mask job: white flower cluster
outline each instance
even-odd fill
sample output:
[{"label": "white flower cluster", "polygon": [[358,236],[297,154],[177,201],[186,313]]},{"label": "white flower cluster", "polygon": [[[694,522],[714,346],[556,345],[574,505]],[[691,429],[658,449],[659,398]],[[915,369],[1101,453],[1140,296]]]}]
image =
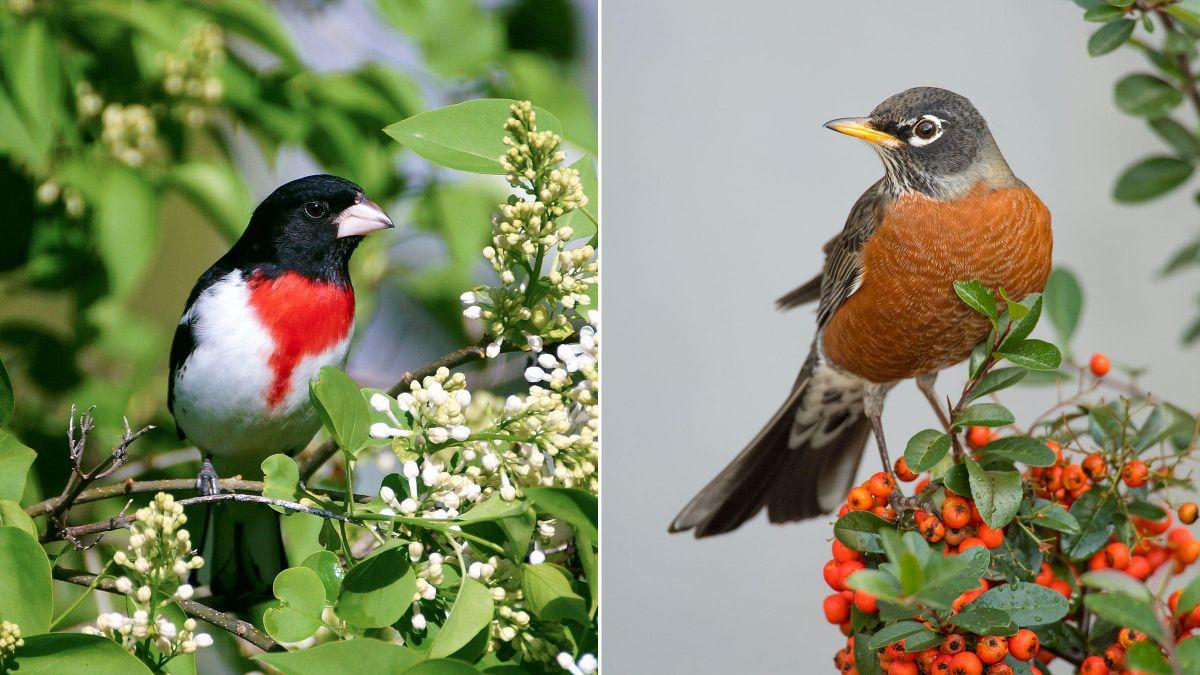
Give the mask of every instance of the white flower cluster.
[{"label": "white flower cluster", "polygon": [[7,662],[13,654],[17,648],[24,646],[21,630],[17,624],[7,621],[0,620],[0,672],[7,672],[5,669]]},{"label": "white flower cluster", "polygon": [[181,627],[177,627],[161,610],[174,601],[191,599],[194,590],[186,581],[191,572],[203,566],[203,558],[193,555],[189,532],[183,526],[187,520],[182,506],[169,494],[159,492],[149,505],[138,510],[132,523],[128,549],[114,553],[113,562],[125,570],[115,581],[116,589],[130,598],[136,608],[132,616],[116,612],[99,615],[95,627],[86,627],[85,632],[114,639],[133,653],[143,641],[151,641],[162,656],[168,659],[180,653],[192,653],[198,648],[210,646],[213,640],[208,634],[196,632],[196,621],[187,619]]},{"label": "white flower cluster", "polygon": [[569,652],[560,652],[556,659],[558,664],[562,669],[567,671],[572,675],[591,675],[596,672],[598,665],[596,657],[592,654],[585,654],[580,657],[578,661],[575,661]]},{"label": "white flower cluster", "polygon": [[123,105],[116,103],[110,103],[105,106],[101,115],[102,127],[101,137],[113,157],[128,166],[136,168],[142,166],[150,156],[156,153],[159,147],[159,141],[157,137],[157,123],[149,108],[140,104]]},{"label": "white flower cluster", "polygon": [[184,119],[189,125],[198,126],[207,120],[204,107],[218,103],[224,94],[224,83],[213,74],[213,68],[224,59],[224,41],[220,28],[213,24],[204,24],[191,29],[185,38],[181,51],[177,53],[160,53],[160,57],[164,71],[163,88],[169,96],[185,100],[181,109]]},{"label": "white flower cluster", "polygon": [[411,383],[409,392],[401,393],[397,398],[398,408],[410,417],[409,429],[402,428],[402,423],[391,413],[391,402],[386,396],[377,395],[371,399],[371,404],[377,411],[385,413],[396,426],[379,423],[372,425],[370,433],[377,438],[408,438],[417,449],[429,445],[441,445],[451,440],[466,441],[471,431],[465,424],[464,411],[471,401],[471,394],[465,387],[467,378],[461,373],[450,374],[448,368],[442,367],[433,375]]},{"label": "white flower cluster", "polygon": [[570,319],[562,311],[590,304],[588,293],[596,275],[595,249],[589,245],[567,250],[573,234],[570,227],[558,224],[563,215],[588,203],[577,169],[557,167],[565,158],[560,149],[561,139],[554,132],[536,130],[536,114],[528,101],[513,104],[511,117],[505,122],[507,152],[500,160],[511,185],[524,191],[532,200],[511,195],[493,217],[492,242],[482,252],[502,281],[500,287],[482,287],[462,295],[465,317],[484,321],[488,332],[496,338],[487,355],[496,356],[504,339],[540,351],[544,340],[563,338],[571,333]]}]

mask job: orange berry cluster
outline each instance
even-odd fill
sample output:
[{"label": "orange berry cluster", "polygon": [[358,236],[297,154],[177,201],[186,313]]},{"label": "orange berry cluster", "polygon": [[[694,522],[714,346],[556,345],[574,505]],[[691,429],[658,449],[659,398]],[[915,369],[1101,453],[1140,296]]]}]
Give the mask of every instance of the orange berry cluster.
[{"label": "orange berry cluster", "polygon": [[892,476],[885,472],[877,472],[865,482],[851,489],[847,495],[847,500],[838,513],[839,517],[853,510],[862,510],[871,511],[876,515],[888,521],[894,520],[895,516],[893,511],[888,505],[888,498],[896,489],[896,484]]},{"label": "orange berry cluster", "polygon": [[[971,636],[955,633],[946,634],[940,645],[915,652],[906,651],[903,640],[891,644],[878,652],[880,669],[889,675],[995,675],[1013,675],[1014,669],[1004,661],[1009,654],[1016,660],[1028,662],[1036,658],[1042,663],[1047,663],[1054,657],[1040,647],[1037,635],[1028,629],[1021,629],[1011,637],[991,636]],[[835,665],[840,672],[857,675],[854,657],[854,636],[847,639],[847,646],[835,654]],[[1040,675],[1042,671],[1032,663],[1029,670]]]}]

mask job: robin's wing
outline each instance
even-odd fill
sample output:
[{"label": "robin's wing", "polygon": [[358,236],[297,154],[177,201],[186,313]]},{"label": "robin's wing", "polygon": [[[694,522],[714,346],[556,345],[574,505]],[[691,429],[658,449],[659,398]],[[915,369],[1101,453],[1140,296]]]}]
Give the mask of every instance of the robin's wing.
[{"label": "robin's wing", "polygon": [[884,180],[882,179],[861,195],[852,208],[843,231],[829,243],[824,267],[820,280],[820,293],[818,309],[818,327],[824,327],[843,302],[860,286],[862,273],[861,252],[865,243],[875,231],[882,215],[883,210],[890,198],[884,188]]},{"label": "robin's wing", "polygon": [[[822,274],[818,274],[800,286],[777,299],[776,304],[778,310],[785,311],[818,300],[820,296]],[[832,249],[841,235],[839,233],[823,245],[822,250],[827,256]]]}]

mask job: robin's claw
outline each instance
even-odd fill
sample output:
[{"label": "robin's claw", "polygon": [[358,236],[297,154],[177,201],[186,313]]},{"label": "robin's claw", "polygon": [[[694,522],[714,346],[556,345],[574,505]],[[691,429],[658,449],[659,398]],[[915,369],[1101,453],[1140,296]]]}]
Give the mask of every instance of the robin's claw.
[{"label": "robin's claw", "polygon": [[212,464],[211,459],[206,457],[203,461],[201,468],[197,475],[196,482],[196,488],[203,496],[211,496],[221,493],[218,484],[219,477]]}]

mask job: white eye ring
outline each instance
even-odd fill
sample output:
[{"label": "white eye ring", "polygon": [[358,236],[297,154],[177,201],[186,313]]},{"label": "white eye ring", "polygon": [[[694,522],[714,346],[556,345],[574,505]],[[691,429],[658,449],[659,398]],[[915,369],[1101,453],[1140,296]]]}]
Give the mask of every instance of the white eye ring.
[{"label": "white eye ring", "polygon": [[[937,140],[943,134],[943,123],[941,119],[932,115],[924,115],[913,124],[914,132],[907,141],[914,147],[922,147]],[[930,138],[923,138],[919,137],[915,134],[915,130],[918,125],[926,121],[932,122],[935,127],[935,132]]]}]

